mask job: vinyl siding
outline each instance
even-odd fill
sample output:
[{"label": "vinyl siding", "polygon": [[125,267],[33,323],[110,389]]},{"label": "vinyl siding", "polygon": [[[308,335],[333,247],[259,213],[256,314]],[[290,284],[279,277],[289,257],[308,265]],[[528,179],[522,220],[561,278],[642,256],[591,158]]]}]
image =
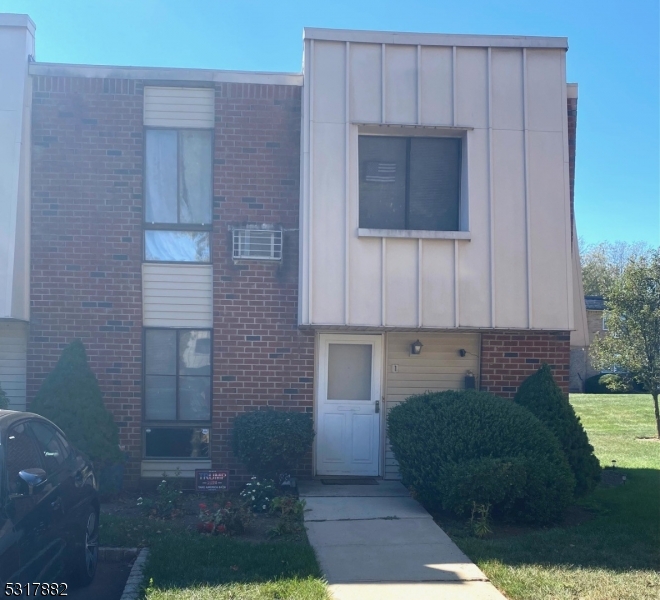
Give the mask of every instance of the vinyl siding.
[{"label": "vinyl siding", "polygon": [[212,328],[212,286],[213,274],[211,265],[181,265],[145,263],[142,267],[143,283],[143,322],[145,327],[189,327]]},{"label": "vinyl siding", "polygon": [[[406,400],[409,396],[427,391],[438,391],[465,388],[464,377],[469,369],[477,378],[478,388],[479,372],[480,334],[438,333],[422,334],[412,333],[390,333],[387,337],[386,364],[386,411]],[[387,440],[385,459],[385,478],[394,479],[400,478],[398,466]],[[422,354],[414,356],[410,355],[410,346],[417,338],[423,343]],[[468,353],[462,358],[457,351],[464,348]],[[397,373],[393,372],[393,365],[397,365]]]},{"label": "vinyl siding", "polygon": [[191,478],[195,476],[195,469],[211,469],[211,460],[186,460],[182,461],[172,460],[143,460],[141,463],[141,476],[147,478],[152,478],[163,477],[163,473],[170,477],[174,476],[178,468],[180,477]]},{"label": "vinyl siding", "polygon": [[26,358],[27,346],[28,324],[21,321],[0,321],[0,384],[7,395],[9,400],[9,408],[13,410],[26,410]]},{"label": "vinyl siding", "polygon": [[214,128],[215,103],[214,89],[206,88],[201,89],[181,87],[145,87],[144,94],[144,125],[155,127],[188,128]]}]

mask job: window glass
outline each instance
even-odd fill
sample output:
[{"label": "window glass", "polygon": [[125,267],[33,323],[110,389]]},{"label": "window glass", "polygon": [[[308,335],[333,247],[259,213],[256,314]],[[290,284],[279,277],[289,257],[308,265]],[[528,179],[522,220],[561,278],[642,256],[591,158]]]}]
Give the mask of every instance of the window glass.
[{"label": "window glass", "polygon": [[194,262],[210,263],[209,233],[196,231],[179,231],[145,230],[145,260],[150,261]]},{"label": "window glass", "polygon": [[56,434],[61,446],[65,460],[68,459],[72,452],[71,447],[68,442],[63,435],[56,431]]},{"label": "window glass", "polygon": [[177,418],[176,411],[176,376],[163,376],[145,375],[145,416],[147,420],[174,420]]},{"label": "window glass", "polygon": [[210,375],[210,352],[211,348],[210,343],[210,331],[183,331],[179,333],[179,373],[189,375]]},{"label": "window glass", "polygon": [[359,136],[359,161],[360,165],[359,212],[360,227],[383,229],[405,229],[406,164],[407,139],[402,137],[368,136]]},{"label": "window glass", "polygon": [[176,375],[176,330],[169,330],[149,329],[145,331],[146,347],[146,363],[145,368],[148,375]]},{"label": "window glass", "polygon": [[206,421],[210,420],[210,377],[200,377],[180,376],[179,381],[180,420],[191,420]]},{"label": "window glass", "polygon": [[156,428],[145,428],[145,455],[149,458],[209,458],[209,429],[205,428],[185,427],[160,427]]},{"label": "window glass", "polygon": [[177,197],[178,193],[177,174],[177,132],[173,130],[146,130],[146,137],[145,179],[146,201],[145,220],[150,223],[177,223]]},{"label": "window glass", "polygon": [[6,452],[6,461],[7,479],[10,493],[17,493],[21,490],[19,472],[26,469],[43,468],[40,455],[42,455],[36,443],[30,434],[27,425],[22,423],[11,428],[8,433]]},{"label": "window glass", "polygon": [[44,458],[44,464],[47,472],[50,473],[56,472],[65,461],[65,457],[54,429],[43,423],[36,421],[31,421],[30,426],[37,440],[41,452]]},{"label": "window glass", "polygon": [[341,400],[371,400],[372,362],[372,344],[329,344],[328,365],[328,399]]},{"label": "window glass", "polygon": [[207,224],[211,222],[211,193],[212,143],[211,131],[180,131],[181,161],[179,172],[180,203],[179,216],[179,223]]},{"label": "window glass", "polygon": [[456,231],[459,225],[459,200],[460,140],[453,138],[412,138],[410,148],[409,209],[407,228],[417,230]]},{"label": "window glass", "polygon": [[461,150],[461,140],[457,138],[426,138],[422,137],[366,136],[359,136],[359,223],[362,228],[455,231],[459,229]]}]

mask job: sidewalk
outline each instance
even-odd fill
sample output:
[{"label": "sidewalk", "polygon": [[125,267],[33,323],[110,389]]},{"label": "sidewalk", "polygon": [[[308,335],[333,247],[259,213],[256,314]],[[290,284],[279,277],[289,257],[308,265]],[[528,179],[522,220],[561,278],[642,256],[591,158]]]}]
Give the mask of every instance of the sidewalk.
[{"label": "sidewalk", "polygon": [[335,600],[398,600],[402,599],[429,600],[504,600],[504,596],[498,592],[485,576],[434,522],[426,510],[410,497],[406,489],[397,481],[379,481],[377,485],[324,485],[319,480],[299,484],[300,497],[306,500],[305,527]]}]

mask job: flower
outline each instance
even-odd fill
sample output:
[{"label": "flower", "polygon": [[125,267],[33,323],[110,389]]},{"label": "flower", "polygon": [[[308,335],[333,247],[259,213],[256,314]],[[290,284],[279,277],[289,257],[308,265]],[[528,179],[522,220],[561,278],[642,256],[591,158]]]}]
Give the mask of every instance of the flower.
[{"label": "flower", "polygon": [[199,506],[200,509],[205,510],[207,509],[207,505],[203,503],[200,503]]},{"label": "flower", "polygon": [[219,533],[225,533],[226,531],[226,526],[222,524],[220,524],[216,526],[216,531]]},{"label": "flower", "polygon": [[262,510],[266,510],[266,506],[265,503],[262,507]]}]

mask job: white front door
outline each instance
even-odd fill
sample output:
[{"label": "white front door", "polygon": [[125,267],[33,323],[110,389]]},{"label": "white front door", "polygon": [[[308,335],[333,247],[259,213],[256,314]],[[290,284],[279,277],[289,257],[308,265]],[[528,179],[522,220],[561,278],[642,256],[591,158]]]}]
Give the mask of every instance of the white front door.
[{"label": "white front door", "polygon": [[317,403],[317,439],[316,472],[320,475],[350,475],[379,476],[382,338],[378,335],[348,335],[320,334]]}]

